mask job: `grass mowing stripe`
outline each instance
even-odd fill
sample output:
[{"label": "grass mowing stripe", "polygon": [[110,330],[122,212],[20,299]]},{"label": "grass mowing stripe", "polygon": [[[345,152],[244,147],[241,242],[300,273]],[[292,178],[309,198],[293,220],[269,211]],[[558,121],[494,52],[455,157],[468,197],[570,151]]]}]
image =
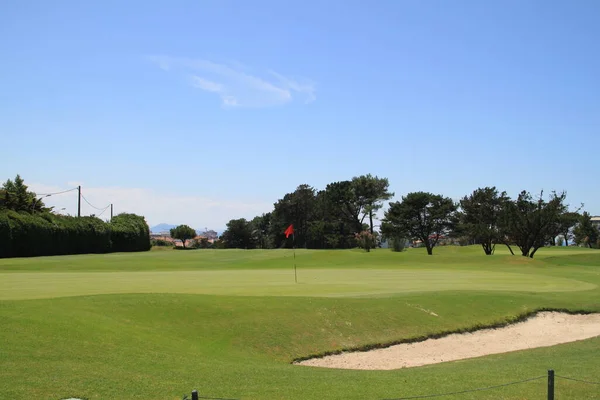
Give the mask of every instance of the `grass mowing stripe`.
[{"label": "grass mowing stripe", "polygon": [[308,269],[299,272],[299,284],[294,284],[292,270],[247,270],[225,271],[119,272],[0,273],[0,300],[46,298],[66,296],[118,293],[186,293],[253,296],[317,296],[322,297],[337,296],[348,297],[399,294],[413,292],[460,290],[551,292],[590,290],[596,288],[594,284],[571,279],[529,274],[521,274],[508,272],[444,270],[411,270]]},{"label": "grass mowing stripe", "polygon": [[[460,247],[449,246],[436,248],[433,256],[428,256],[423,249],[413,249],[400,253],[395,253],[385,249],[374,250],[368,253],[357,250],[316,250],[297,249],[297,268],[358,268],[362,269],[405,268],[421,269],[425,267],[449,269],[485,269],[489,268],[501,270],[546,270],[554,265],[563,265],[560,260],[564,260],[567,266],[575,265],[569,259],[574,256],[590,266],[600,265],[600,252],[590,249],[577,248],[549,249],[539,249],[535,259],[518,256],[510,256],[503,248],[499,248],[494,256],[485,256],[479,246]],[[36,271],[54,272],[61,271],[145,271],[261,269],[292,269],[294,263],[292,249],[275,250],[240,250],[152,251],[144,253],[117,253],[101,255],[83,255],[6,259],[0,259],[0,271],[13,272]],[[549,264],[546,260],[555,260],[556,264]]]}]

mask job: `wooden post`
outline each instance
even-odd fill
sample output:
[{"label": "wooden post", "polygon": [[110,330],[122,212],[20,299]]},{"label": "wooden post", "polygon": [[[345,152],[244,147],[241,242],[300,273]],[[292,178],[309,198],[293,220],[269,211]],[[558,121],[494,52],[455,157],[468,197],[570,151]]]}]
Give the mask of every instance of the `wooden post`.
[{"label": "wooden post", "polygon": [[555,399],[554,394],[554,370],[548,370],[548,394],[547,399],[549,400],[553,400]]}]

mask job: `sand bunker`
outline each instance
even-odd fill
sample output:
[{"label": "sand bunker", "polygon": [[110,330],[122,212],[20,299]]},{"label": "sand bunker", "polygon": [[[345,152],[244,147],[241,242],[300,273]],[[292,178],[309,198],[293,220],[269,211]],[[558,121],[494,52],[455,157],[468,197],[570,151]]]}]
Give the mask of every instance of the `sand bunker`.
[{"label": "sand bunker", "polygon": [[386,348],[360,352],[350,352],[302,361],[296,364],[302,365],[332,368],[369,370],[387,370],[427,365],[488,355],[555,345],[600,336],[600,314],[572,315],[556,312],[541,312],[526,321],[495,329],[486,329],[464,334],[453,334],[437,339],[430,339],[420,342],[396,345]]}]

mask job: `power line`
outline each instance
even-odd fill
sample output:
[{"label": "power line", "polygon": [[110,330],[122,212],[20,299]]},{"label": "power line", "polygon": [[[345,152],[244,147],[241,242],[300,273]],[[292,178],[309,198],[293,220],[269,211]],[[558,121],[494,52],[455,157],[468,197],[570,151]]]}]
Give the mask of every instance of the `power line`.
[{"label": "power line", "polygon": [[427,395],[416,396],[399,398],[391,399],[386,400],[402,400],[421,399],[439,397],[473,392],[489,390],[502,387],[538,380],[546,377],[546,375],[537,377],[513,382],[498,385],[486,387],[467,390],[455,392],[451,392],[439,394]]},{"label": "power line", "polygon": [[37,196],[51,196],[65,193],[77,190],[79,188],[73,188],[68,190],[52,193],[39,193],[35,195]]},{"label": "power line", "polygon": [[95,217],[98,217],[99,218],[104,212],[110,208],[110,205],[106,207],[105,208],[100,214]]},{"label": "power line", "polygon": [[91,206],[93,208],[97,210],[102,211],[107,210],[105,209],[111,206],[109,205],[103,208],[100,208],[93,205],[87,200],[83,194],[81,194],[81,196],[87,204]]}]

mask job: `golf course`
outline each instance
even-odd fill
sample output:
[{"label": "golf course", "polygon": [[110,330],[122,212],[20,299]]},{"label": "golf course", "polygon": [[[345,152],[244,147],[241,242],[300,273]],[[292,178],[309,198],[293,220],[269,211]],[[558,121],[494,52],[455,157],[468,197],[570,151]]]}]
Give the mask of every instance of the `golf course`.
[{"label": "golf course", "polygon": [[[512,255],[499,246],[493,256],[485,256],[480,246],[439,246],[432,257],[423,249],[410,249],[400,253],[381,248],[368,252],[360,250],[263,250],[192,250],[153,249],[149,252],[0,259],[0,399],[180,399],[194,389],[204,398],[251,399],[387,399],[455,392],[543,376],[551,368],[559,375],[591,382],[600,382],[600,337],[552,346],[396,370],[351,370],[295,365],[294,361],[350,350],[363,350],[455,332],[464,332],[516,322],[544,310],[584,313],[600,312],[600,250],[573,247],[541,247],[534,259]],[[490,390],[445,396],[444,399],[545,399],[547,382],[545,378]],[[600,385],[556,378],[556,396],[560,399],[600,399]]]}]

